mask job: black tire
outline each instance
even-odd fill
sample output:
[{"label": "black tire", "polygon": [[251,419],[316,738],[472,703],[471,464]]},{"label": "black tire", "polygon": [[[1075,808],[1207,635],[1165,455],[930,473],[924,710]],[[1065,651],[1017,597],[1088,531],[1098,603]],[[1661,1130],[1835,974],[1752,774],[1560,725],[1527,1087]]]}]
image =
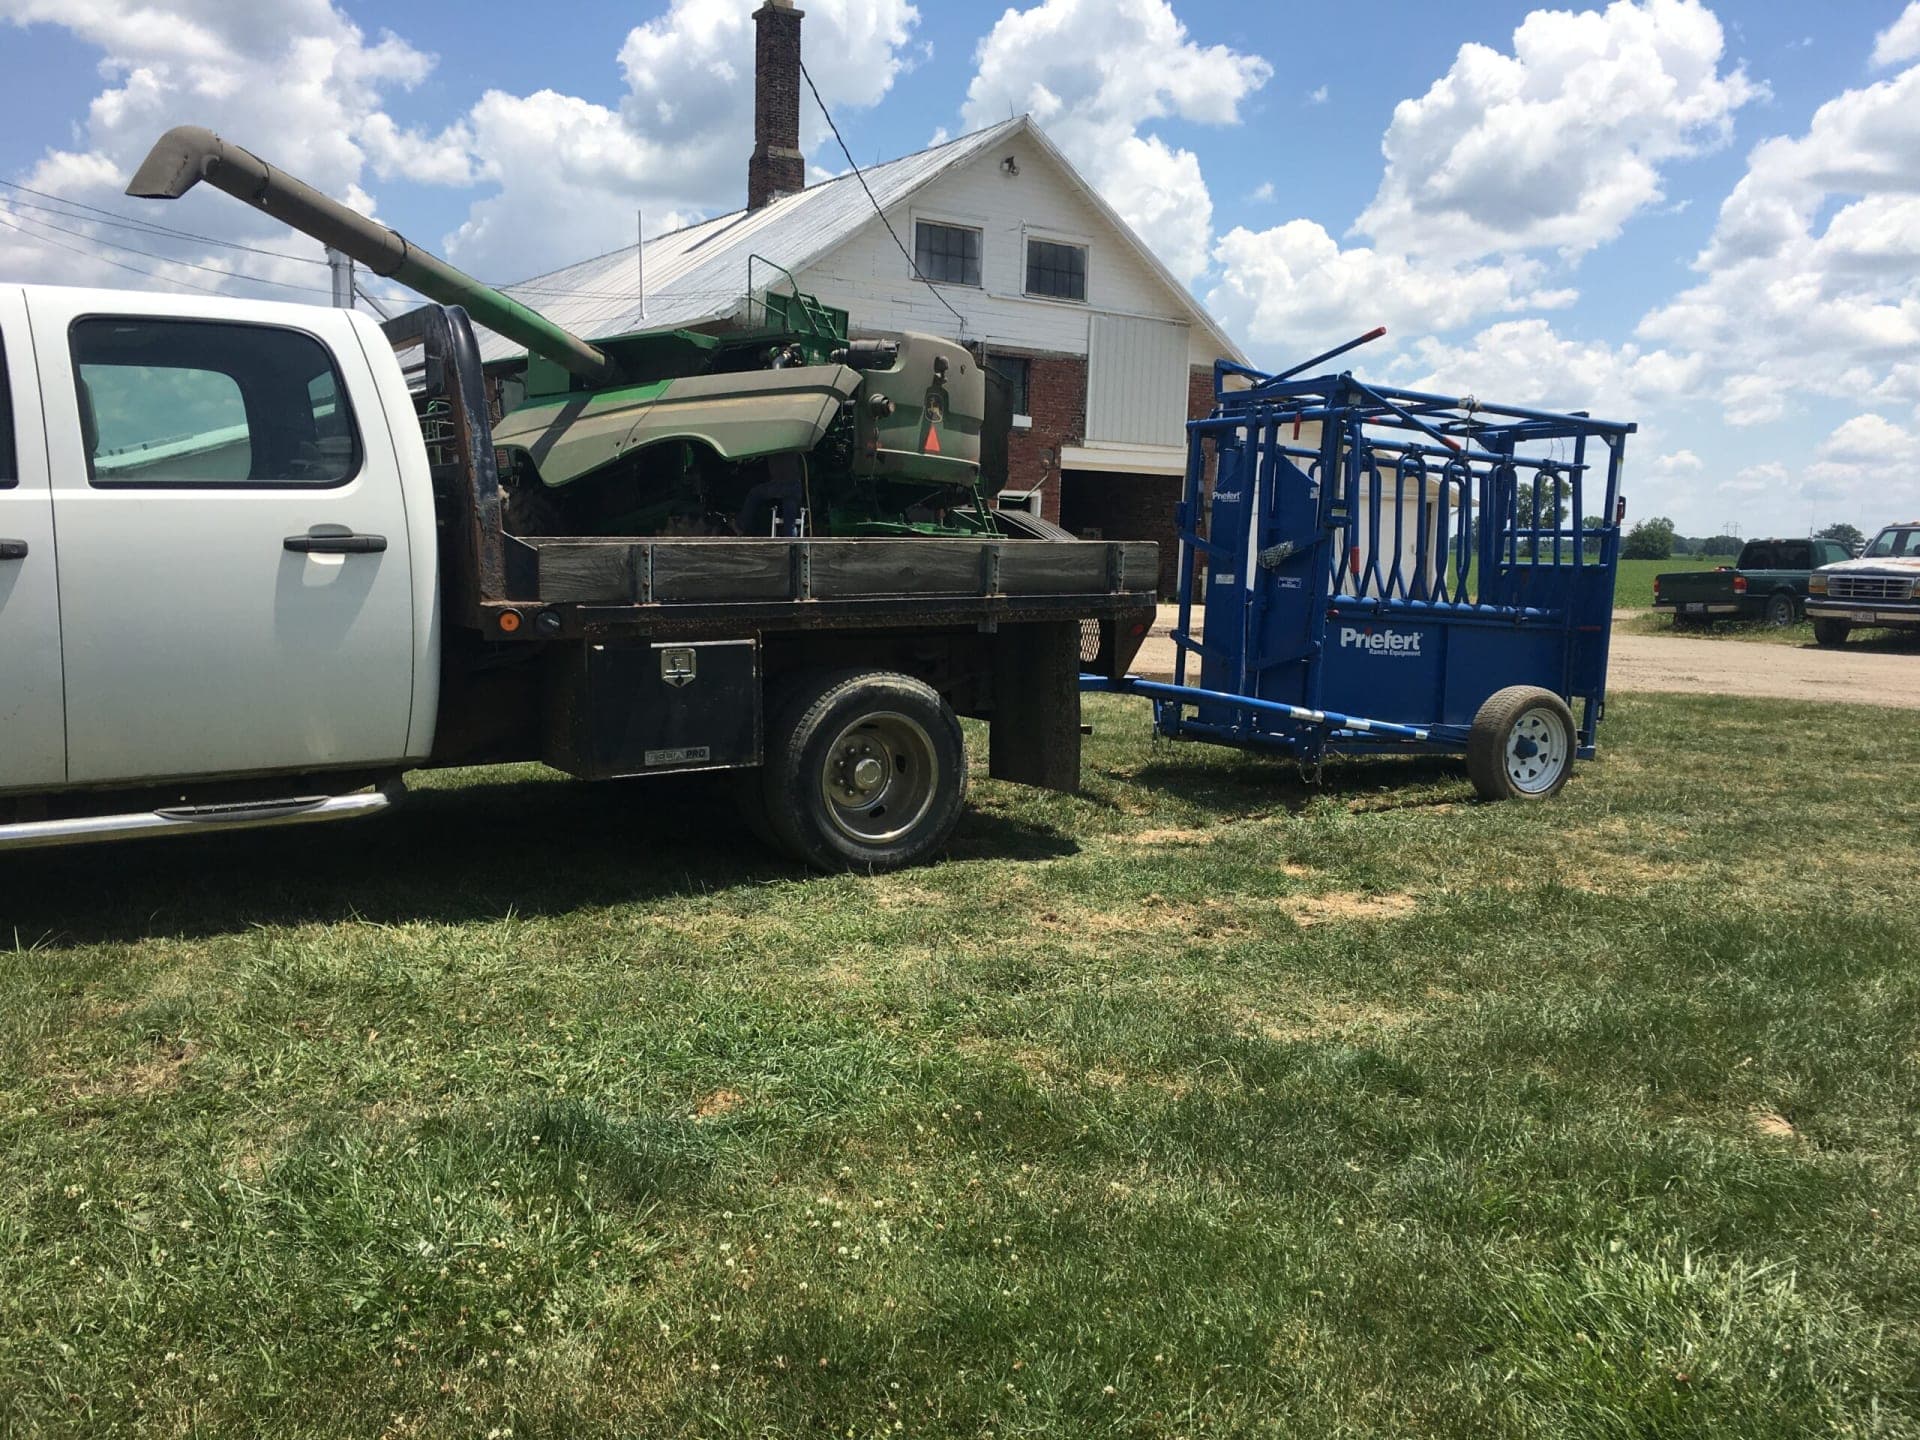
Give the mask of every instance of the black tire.
[{"label": "black tire", "polygon": [[1063,527],[1023,511],[1011,511],[993,510],[992,515],[999,533],[1005,537],[1080,543],[1077,537]]},{"label": "black tire", "polygon": [[1513,686],[1498,691],[1484,702],[1474,717],[1467,745],[1468,773],[1477,792],[1485,800],[1544,800],[1558,793],[1570,775],[1578,742],[1577,730],[1571,710],[1556,693],[1535,687]]},{"label": "black tire", "polygon": [[1798,620],[1798,608],[1794,596],[1788,592],[1779,592],[1769,596],[1763,614],[1764,624],[1770,628],[1788,628]]},{"label": "black tire", "polygon": [[1838,648],[1844,645],[1852,629],[1850,622],[1836,619],[1816,618],[1813,622],[1814,637],[1817,645],[1824,648]]},{"label": "black tire", "polygon": [[916,864],[937,852],[950,836],[964,805],[967,758],[959,720],[938,693],[919,679],[885,671],[839,671],[805,678],[789,695],[769,724],[762,776],[766,818],[773,836],[790,856],[822,872],[849,870],[877,872]]}]

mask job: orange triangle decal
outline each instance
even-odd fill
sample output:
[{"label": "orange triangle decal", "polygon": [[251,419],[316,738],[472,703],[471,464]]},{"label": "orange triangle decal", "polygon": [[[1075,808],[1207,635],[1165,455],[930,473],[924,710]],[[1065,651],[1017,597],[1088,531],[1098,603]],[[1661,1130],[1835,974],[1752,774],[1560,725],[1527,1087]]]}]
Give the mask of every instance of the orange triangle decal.
[{"label": "orange triangle decal", "polygon": [[924,452],[930,454],[942,454],[942,448],[938,436],[937,428],[930,425],[928,431]]}]

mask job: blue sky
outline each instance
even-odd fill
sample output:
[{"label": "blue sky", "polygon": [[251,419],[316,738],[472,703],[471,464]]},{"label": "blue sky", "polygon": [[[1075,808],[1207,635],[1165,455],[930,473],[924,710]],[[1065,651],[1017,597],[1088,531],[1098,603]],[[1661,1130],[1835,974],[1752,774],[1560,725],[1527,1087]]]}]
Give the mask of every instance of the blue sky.
[{"label": "blue sky", "polygon": [[[1620,414],[1643,423],[1628,465],[1634,512],[1671,514],[1686,533],[1791,531],[1843,518],[1864,528],[1920,512],[1920,477],[1901,462],[1920,440],[1920,4],[1862,0],[1817,5],[1628,0],[1575,12],[1508,3],[1221,4],[1216,0],[1033,0],[1003,8],[894,0],[804,0],[808,62],[862,164],[1028,109],[1257,359],[1280,364],[1381,322],[1392,330],[1355,368],[1408,384]],[[169,123],[206,122],[485,276],[510,281],[625,242],[641,209],[651,231],[739,204],[750,128],[750,0],[580,0],[544,13],[492,1],[252,0],[0,0],[0,181],[147,219],[116,190],[148,142]],[[175,286],[319,300],[309,246],[219,196],[189,197],[164,222],[197,235],[271,248],[287,258],[97,225],[101,216],[0,184],[0,279]],[[842,168],[815,116],[806,133],[816,171]]]}]

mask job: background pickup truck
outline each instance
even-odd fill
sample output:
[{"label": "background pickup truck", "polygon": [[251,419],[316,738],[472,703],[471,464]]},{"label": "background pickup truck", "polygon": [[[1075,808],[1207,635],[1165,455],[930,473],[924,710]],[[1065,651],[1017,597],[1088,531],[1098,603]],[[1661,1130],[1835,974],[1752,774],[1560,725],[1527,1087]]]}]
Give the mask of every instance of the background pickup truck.
[{"label": "background pickup truck", "polygon": [[1734,566],[1710,570],[1670,572],[1655,576],[1654,608],[1673,612],[1675,628],[1703,628],[1717,621],[1732,619],[1761,620],[1770,626],[1783,627],[1796,623],[1805,609],[1811,573],[1819,567],[1847,560],[1850,552],[1840,542],[1823,539],[1757,539],[1746,542]]},{"label": "background pickup truck", "polygon": [[1868,544],[1860,558],[1827,566],[1813,576],[1807,612],[1813,621],[1816,642],[1825,647],[1841,646],[1854,628],[1920,629],[1920,521],[1887,526]]}]

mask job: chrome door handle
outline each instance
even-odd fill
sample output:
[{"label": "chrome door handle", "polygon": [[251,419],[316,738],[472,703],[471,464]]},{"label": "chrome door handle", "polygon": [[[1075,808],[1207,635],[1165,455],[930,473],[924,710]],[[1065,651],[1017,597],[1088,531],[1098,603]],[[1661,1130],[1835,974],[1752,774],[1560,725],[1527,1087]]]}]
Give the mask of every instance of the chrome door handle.
[{"label": "chrome door handle", "polygon": [[29,551],[29,544],[26,540],[0,539],[0,562],[9,561],[18,561],[27,558]]},{"label": "chrome door handle", "polygon": [[289,552],[307,554],[364,554],[385,552],[388,544],[386,536],[369,534],[300,534],[286,537],[283,542],[284,549]]}]

